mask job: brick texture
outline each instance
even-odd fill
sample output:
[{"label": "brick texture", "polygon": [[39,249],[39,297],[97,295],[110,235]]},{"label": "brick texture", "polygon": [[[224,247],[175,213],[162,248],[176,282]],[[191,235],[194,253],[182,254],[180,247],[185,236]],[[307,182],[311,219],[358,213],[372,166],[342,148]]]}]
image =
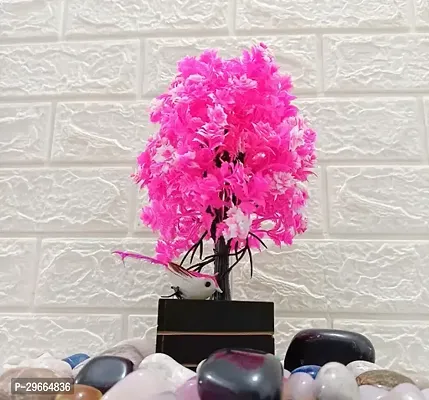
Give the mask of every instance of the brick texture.
[{"label": "brick texture", "polygon": [[283,357],[295,332],[309,327],[333,327],[356,330],[369,336],[376,346],[378,362],[387,367],[428,373],[429,251],[429,72],[429,0],[193,0],[163,1],[139,0],[2,0],[0,14],[0,365],[14,356],[35,356],[47,350],[60,357],[83,351],[92,354],[127,337],[146,336],[154,344],[158,296],[169,293],[169,283],[157,267],[134,261],[123,263],[110,253],[117,248],[152,253],[155,235],[139,223],[139,208],[148,201],[145,193],[138,193],[130,178],[136,158],[155,129],[148,121],[149,100],[164,90],[174,75],[178,59],[214,46],[223,55],[238,55],[241,49],[262,40],[272,48],[283,71],[293,75],[297,104],[318,132],[319,166],[310,181],[309,230],[290,247],[274,248],[256,255],[253,279],[246,263],[233,272],[233,298],[248,300],[274,300],[276,307],[276,344],[278,357]]}]

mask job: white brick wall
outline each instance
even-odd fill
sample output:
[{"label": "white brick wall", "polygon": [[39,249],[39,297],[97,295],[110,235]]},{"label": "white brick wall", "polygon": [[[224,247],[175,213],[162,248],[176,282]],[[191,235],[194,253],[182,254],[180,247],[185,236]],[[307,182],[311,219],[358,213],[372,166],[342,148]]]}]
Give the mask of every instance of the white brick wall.
[{"label": "white brick wall", "polygon": [[274,300],[276,304],[277,347],[281,357],[295,331],[310,327],[339,327],[364,332],[376,343],[380,364],[406,370],[429,371],[429,151],[427,138],[429,121],[429,0],[159,0],[2,0],[0,8],[0,363],[14,355],[35,355],[48,349],[60,357],[78,351],[94,352],[127,337],[147,335],[153,339],[157,299],[169,286],[156,268],[128,261],[126,269],[109,252],[122,247],[151,253],[154,237],[137,223],[137,209],[142,197],[129,179],[136,155],[155,128],[147,123],[147,102],[169,84],[177,60],[187,54],[196,54],[207,47],[218,47],[223,55],[238,55],[240,49],[262,39],[274,49],[282,69],[293,74],[299,103],[319,133],[319,176],[311,182],[310,231],[291,248],[275,249],[255,257],[257,268],[251,281],[247,267],[237,269],[234,279],[234,298]]}]

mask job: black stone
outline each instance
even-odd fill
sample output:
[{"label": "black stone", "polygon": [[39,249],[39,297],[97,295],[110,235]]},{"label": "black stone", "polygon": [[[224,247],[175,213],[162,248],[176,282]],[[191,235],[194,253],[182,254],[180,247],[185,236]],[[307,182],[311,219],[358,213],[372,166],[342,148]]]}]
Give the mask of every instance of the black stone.
[{"label": "black stone", "polygon": [[98,356],[89,360],[81,370],[76,377],[75,382],[77,384],[87,385],[95,388],[99,390],[103,393],[107,392],[113,386],[132,372],[134,367],[132,361],[122,357],[112,356]]},{"label": "black stone", "polygon": [[361,360],[375,363],[375,351],[374,347],[368,338],[358,333],[340,330],[328,329],[309,329],[302,331],[295,335],[290,344],[285,357],[284,364],[285,369],[292,371],[296,368],[306,365],[315,365],[322,366],[329,362],[337,362],[346,365],[352,361]]},{"label": "black stone", "polygon": [[214,352],[203,364],[198,373],[198,392],[201,400],[216,400],[220,399],[225,400],[280,400],[283,382],[283,369],[280,362],[273,355],[254,350],[242,349],[224,349]]}]

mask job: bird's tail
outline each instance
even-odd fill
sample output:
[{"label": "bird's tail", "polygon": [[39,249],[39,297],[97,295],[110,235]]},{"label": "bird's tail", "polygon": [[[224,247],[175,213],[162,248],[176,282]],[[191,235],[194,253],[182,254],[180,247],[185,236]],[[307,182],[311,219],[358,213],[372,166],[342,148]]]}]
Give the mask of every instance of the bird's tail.
[{"label": "bird's tail", "polygon": [[113,251],[113,254],[116,254],[120,256],[123,262],[126,258],[130,258],[139,259],[145,261],[146,261],[152,264],[159,265],[167,266],[168,264],[166,263],[151,257],[145,256],[137,253],[129,252],[117,251]]}]

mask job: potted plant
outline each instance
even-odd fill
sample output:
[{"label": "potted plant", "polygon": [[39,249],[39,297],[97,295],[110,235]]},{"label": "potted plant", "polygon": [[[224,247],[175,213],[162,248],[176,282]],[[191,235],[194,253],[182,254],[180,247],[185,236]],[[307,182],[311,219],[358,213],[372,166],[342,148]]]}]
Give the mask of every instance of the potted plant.
[{"label": "potted plant", "polygon": [[[197,300],[193,301],[159,300],[158,350],[165,349],[165,336],[183,336],[196,343],[189,331],[213,336],[197,357],[210,354],[214,347],[224,347],[228,340],[221,343],[219,331],[237,336],[237,321],[241,321],[242,333],[251,328],[256,332],[271,338],[268,346],[273,350],[274,308],[272,303],[240,302],[231,301],[230,272],[247,256],[252,276],[253,272],[252,251],[262,249],[267,239],[278,245],[291,244],[294,236],[306,231],[306,220],[302,213],[308,199],[305,183],[312,172],[315,161],[315,132],[306,125],[293,101],[291,77],[280,73],[274,59],[266,45],[260,44],[244,51],[240,58],[223,59],[213,50],[207,50],[197,57],[186,57],[178,63],[178,73],[166,92],[156,98],[151,111],[151,121],[160,125],[159,131],[150,139],[146,148],[138,158],[138,169],[134,176],[137,183],[148,190],[150,203],[141,210],[141,221],[159,234],[155,257],[151,259],[131,253],[120,253],[123,258],[130,256],[164,264],[171,273],[189,277],[188,281],[202,277],[207,280],[214,279],[214,285],[205,293],[193,296],[193,289],[172,285],[174,296],[187,299],[210,297],[211,302]],[[214,253],[207,255],[203,251],[205,242],[212,243]],[[214,270],[214,276],[204,272],[211,266]],[[180,343],[176,341],[170,347],[180,347]]]}]

